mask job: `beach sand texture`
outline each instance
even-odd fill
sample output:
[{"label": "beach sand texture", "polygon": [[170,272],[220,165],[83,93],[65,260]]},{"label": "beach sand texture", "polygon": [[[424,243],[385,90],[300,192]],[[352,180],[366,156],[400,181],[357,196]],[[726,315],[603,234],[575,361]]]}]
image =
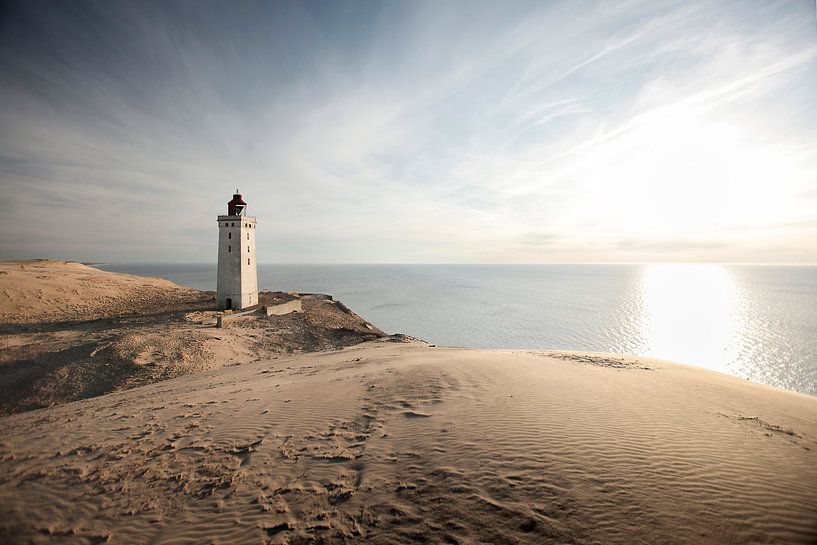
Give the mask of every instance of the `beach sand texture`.
[{"label": "beach sand texture", "polygon": [[0,419],[0,541],[11,543],[458,543],[588,543],[655,544],[814,543],[817,539],[817,399],[696,368],[647,359],[595,354],[447,349],[381,339],[338,351],[307,354],[208,371],[117,393]]}]

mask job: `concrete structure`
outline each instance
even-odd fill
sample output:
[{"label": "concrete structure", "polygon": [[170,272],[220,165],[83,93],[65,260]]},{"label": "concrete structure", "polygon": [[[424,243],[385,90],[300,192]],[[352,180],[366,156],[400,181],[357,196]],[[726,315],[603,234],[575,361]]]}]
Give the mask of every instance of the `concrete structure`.
[{"label": "concrete structure", "polygon": [[284,315],[295,312],[298,313],[303,312],[301,300],[294,300],[289,302],[268,307],[264,307],[264,311],[267,316],[278,315]]},{"label": "concrete structure", "polygon": [[259,309],[251,309],[240,312],[236,312],[231,314],[225,314],[217,317],[217,327],[221,328],[225,327],[229,324],[248,318],[256,318],[260,316],[278,316],[293,313],[299,313],[303,312],[301,300],[295,300],[289,302]]},{"label": "concrete structure", "polygon": [[228,215],[218,215],[219,236],[217,286],[217,303],[219,309],[242,309],[258,304],[258,295],[255,238],[256,218],[246,215],[247,204],[237,190],[228,204]]}]

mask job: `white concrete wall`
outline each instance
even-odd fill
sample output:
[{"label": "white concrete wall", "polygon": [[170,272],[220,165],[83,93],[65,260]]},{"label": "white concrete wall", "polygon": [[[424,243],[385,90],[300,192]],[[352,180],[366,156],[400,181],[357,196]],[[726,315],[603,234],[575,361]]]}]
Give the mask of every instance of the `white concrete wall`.
[{"label": "white concrete wall", "polygon": [[258,304],[257,266],[256,259],[256,218],[249,216],[218,216],[219,232],[217,287],[217,306],[222,309],[227,308],[227,300],[229,297],[233,309],[241,309]]},{"label": "white concrete wall", "polygon": [[288,314],[294,312],[302,312],[302,304],[301,300],[294,300],[289,302],[276,305],[268,307],[266,307],[266,316],[277,315],[283,315]]}]

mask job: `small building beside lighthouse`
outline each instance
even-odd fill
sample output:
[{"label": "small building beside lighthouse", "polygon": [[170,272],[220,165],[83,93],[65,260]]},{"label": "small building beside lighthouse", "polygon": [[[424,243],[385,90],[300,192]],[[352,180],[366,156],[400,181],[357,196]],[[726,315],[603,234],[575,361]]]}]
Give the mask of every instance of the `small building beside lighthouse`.
[{"label": "small building beside lighthouse", "polygon": [[218,247],[217,304],[219,309],[242,309],[258,304],[258,293],[255,238],[256,218],[246,214],[247,204],[237,190],[227,205],[227,215],[218,215],[219,238]]}]

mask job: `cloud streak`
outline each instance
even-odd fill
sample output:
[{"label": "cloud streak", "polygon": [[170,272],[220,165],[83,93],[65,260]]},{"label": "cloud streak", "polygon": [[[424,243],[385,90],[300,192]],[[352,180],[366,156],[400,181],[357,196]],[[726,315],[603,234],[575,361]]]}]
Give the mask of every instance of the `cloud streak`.
[{"label": "cloud streak", "polygon": [[3,233],[0,237],[0,257],[61,257],[98,261],[213,261],[216,217],[235,187],[242,189],[259,221],[259,258],[269,262],[590,262],[678,260],[817,262],[815,232],[817,143],[817,37],[812,6],[789,2],[660,2],[635,0],[610,7],[589,2],[496,3],[235,3],[18,3],[0,24],[0,125]]}]

